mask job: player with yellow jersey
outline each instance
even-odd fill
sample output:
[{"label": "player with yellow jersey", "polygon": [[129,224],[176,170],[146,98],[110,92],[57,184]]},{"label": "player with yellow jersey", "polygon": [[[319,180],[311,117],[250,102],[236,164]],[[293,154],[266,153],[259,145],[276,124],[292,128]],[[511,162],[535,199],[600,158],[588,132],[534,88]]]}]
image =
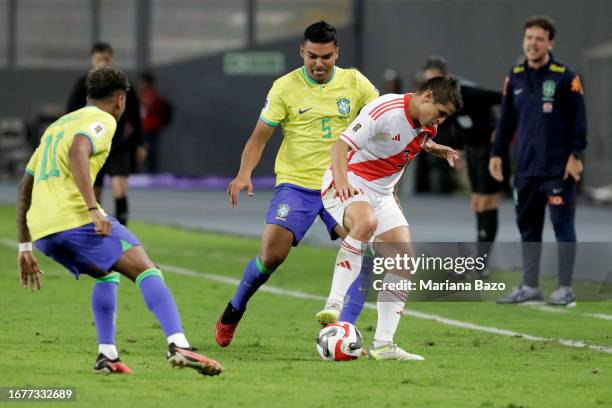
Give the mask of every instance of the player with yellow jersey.
[{"label": "player with yellow jersey", "polygon": [[217,375],[224,369],[219,363],[195,352],[185,337],[175,302],[163,279],[161,272],[149,258],[136,237],[115,219],[107,216],[97,203],[92,183],[108,156],[117,123],[125,108],[125,100],[129,85],[127,77],[120,71],[110,66],[91,71],[86,80],[88,106],[63,116],[47,128],[38,147],[29,162],[19,190],[17,213],[17,226],[19,237],[18,267],[22,284],[25,288],[40,289],[40,269],[32,250],[32,240],[37,249],[64,266],[78,279],[82,273],[96,278],[91,301],[98,341],[98,355],[94,368],[94,372],[132,374],[132,370],[120,360],[115,343],[115,328],[118,275],[116,271],[134,281],[141,291],[147,307],[155,314],[168,342],[167,361],[174,366],[188,366],[205,375]]},{"label": "player with yellow jersey", "polygon": [[356,69],[344,69],[334,66],[339,52],[336,30],[323,20],[308,27],[305,31],[300,49],[300,53],[305,65],[276,80],[269,92],[258,122],[244,149],[238,174],[228,187],[231,207],[238,205],[239,191],[246,189],[249,196],[254,195],[250,176],[260,159],[265,145],[273,134],[276,127],[280,126],[284,137],[275,162],[276,188],[267,212],[260,253],[247,264],[237,291],[218,320],[215,330],[215,337],[218,344],[224,348],[231,343],[237,326],[245,311],[248,300],[269,278],[272,273],[284,262],[292,246],[297,246],[318,215],[324,221],[332,239],[344,235],[343,230],[324,208],[320,197],[321,179],[330,164],[330,149],[341,133],[354,119],[362,107],[378,96],[376,88]]},{"label": "player with yellow jersey", "polygon": [[[25,171],[34,177],[35,188],[33,190],[32,203],[27,215],[27,220],[33,240],[37,240],[51,234],[87,224],[91,222],[89,211],[71,174],[69,152],[76,135],[82,135],[88,139],[92,148],[92,156],[89,161],[89,176],[95,176],[103,165],[109,153],[112,140],[116,127],[116,122],[112,115],[92,105],[77,110],[62,117],[50,125],[41,138],[41,143],[32,156]],[[99,211],[106,215],[100,207]]]}]

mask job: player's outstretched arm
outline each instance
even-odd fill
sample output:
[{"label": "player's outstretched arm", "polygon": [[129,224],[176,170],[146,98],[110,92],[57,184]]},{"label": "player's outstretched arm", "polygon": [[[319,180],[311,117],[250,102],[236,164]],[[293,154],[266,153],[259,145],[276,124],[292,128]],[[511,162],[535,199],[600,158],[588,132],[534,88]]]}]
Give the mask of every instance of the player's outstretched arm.
[{"label": "player's outstretched arm", "polygon": [[275,127],[268,125],[259,119],[253,132],[249,138],[245,146],[242,154],[240,167],[237,177],[230,182],[227,191],[229,198],[230,207],[236,207],[238,203],[238,198],[240,191],[246,189],[249,197],[254,195],[251,179],[251,175],[254,169],[260,160],[265,146],[274,133]]},{"label": "player's outstretched arm", "polygon": [[436,156],[444,159],[448,162],[451,167],[455,168],[455,161],[460,159],[459,155],[457,151],[447,146],[435,143],[431,140],[429,140],[425,143],[424,148],[427,152]]},{"label": "player's outstretched arm", "polygon": [[339,138],[334,144],[331,149],[332,172],[333,176],[335,191],[336,189],[335,196],[339,196],[342,201],[360,193],[357,189],[350,185],[347,174],[348,164],[348,154],[351,148],[346,142]]},{"label": "player's outstretched arm", "polygon": [[89,140],[86,136],[76,134],[69,152],[69,156],[72,174],[76,185],[80,192],[89,211],[90,217],[95,226],[96,233],[100,235],[108,235],[111,230],[111,222],[99,211],[93,187],[91,181],[89,163],[89,159],[92,153],[92,146]]},{"label": "player's outstretched arm", "polygon": [[21,284],[25,288],[29,287],[33,290],[40,289],[40,275],[41,271],[32,250],[31,236],[27,224],[26,216],[31,204],[31,200],[34,178],[31,174],[25,173],[23,177],[18,191],[17,214],[16,220],[19,243],[19,251],[17,261]]}]

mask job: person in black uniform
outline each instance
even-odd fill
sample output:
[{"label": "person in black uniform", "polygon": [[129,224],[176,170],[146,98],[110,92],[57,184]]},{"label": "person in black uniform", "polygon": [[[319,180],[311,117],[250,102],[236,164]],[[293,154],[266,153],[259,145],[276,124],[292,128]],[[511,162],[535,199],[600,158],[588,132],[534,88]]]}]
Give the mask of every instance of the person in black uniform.
[{"label": "person in black uniform", "polygon": [[[110,153],[106,162],[100,171],[94,183],[94,187],[97,201],[101,203],[104,174],[110,174],[112,191],[115,202],[115,217],[122,225],[127,225],[128,217],[128,201],[127,197],[128,185],[128,177],[132,168],[137,150],[145,148],[142,133],[142,127],[140,115],[140,108],[137,93],[131,86],[127,94],[125,113],[118,122]],[[91,64],[93,69],[113,65],[113,49],[108,43],[95,43],[91,50]],[[76,82],[70,94],[67,109],[68,113],[86,105],[86,75],[82,75]]]},{"label": "person in black uniform", "polygon": [[[457,146],[462,145],[464,150],[471,190],[471,203],[472,209],[476,215],[478,250],[477,256],[481,257],[490,253],[491,247],[496,238],[498,223],[498,203],[501,192],[506,188],[507,184],[493,179],[489,173],[488,166],[490,153],[491,139],[495,124],[495,120],[492,107],[501,103],[501,92],[481,88],[466,80],[461,80],[461,94],[465,104],[462,109],[442,124],[438,129],[453,135]],[[425,65],[424,70],[425,78],[450,75],[447,61],[442,56],[430,56]],[[486,276],[488,270],[484,269],[476,274],[473,278]],[[508,168],[506,164],[504,173],[508,174]]]},{"label": "person in black uniform", "polygon": [[[444,162],[430,155],[423,155],[416,158],[415,182],[415,191],[419,193],[426,192],[442,194],[452,194],[455,190],[457,186],[456,175],[454,170]],[[454,149],[460,149],[460,139],[458,127],[454,115],[437,127],[436,141],[441,144],[446,145]],[[449,76],[447,64],[444,58],[437,56],[431,56],[427,62],[423,70],[421,78],[416,79],[415,83],[421,80],[424,82],[434,77]]]},{"label": "person in black uniform", "polygon": [[575,305],[575,296],[571,287],[575,255],[576,232],[575,228],[576,184],[580,179],[583,170],[582,153],[587,144],[586,138],[587,130],[585,105],[580,77],[563,64],[555,60],[551,53],[554,44],[555,28],[553,22],[547,17],[536,16],[528,19],[524,26],[523,50],[526,57],[524,64],[513,67],[505,81],[500,119],[491,153],[489,169],[495,179],[502,180],[502,155],[516,132],[517,143],[516,154],[515,199],[518,226],[523,244],[523,283],[509,295],[499,300],[500,303],[516,303],[544,299],[539,286],[539,268],[541,249],[541,241],[546,206],[548,206],[557,241],[561,243],[558,248],[559,273],[558,277],[559,287],[549,296],[549,303],[557,305]]}]

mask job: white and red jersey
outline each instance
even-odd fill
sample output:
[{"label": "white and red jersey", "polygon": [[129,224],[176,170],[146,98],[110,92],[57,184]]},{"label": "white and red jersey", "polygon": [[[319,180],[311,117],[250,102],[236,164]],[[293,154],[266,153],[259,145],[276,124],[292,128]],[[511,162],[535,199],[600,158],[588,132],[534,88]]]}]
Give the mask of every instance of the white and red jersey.
[{"label": "white and red jersey", "polygon": [[[412,120],[409,110],[409,103],[412,93],[402,95],[398,94],[389,94],[379,97],[363,107],[359,115],[343,133],[340,138],[352,148],[348,157],[348,172],[353,174],[364,180],[367,185],[380,194],[390,194],[403,173],[405,167],[422,149],[425,143],[436,135],[436,126],[418,127]],[[323,178],[322,195],[333,183],[331,171],[327,171]]]}]

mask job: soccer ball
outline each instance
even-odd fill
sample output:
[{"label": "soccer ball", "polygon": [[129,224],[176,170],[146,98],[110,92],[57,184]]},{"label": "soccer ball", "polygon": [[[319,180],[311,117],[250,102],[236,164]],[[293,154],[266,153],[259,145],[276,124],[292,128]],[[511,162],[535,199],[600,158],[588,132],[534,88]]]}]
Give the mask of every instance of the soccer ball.
[{"label": "soccer ball", "polygon": [[323,327],[319,333],[317,340],[317,349],[322,359],[327,360],[344,361],[356,359],[361,355],[363,348],[363,339],[361,334],[355,326],[347,322],[336,322]]}]

